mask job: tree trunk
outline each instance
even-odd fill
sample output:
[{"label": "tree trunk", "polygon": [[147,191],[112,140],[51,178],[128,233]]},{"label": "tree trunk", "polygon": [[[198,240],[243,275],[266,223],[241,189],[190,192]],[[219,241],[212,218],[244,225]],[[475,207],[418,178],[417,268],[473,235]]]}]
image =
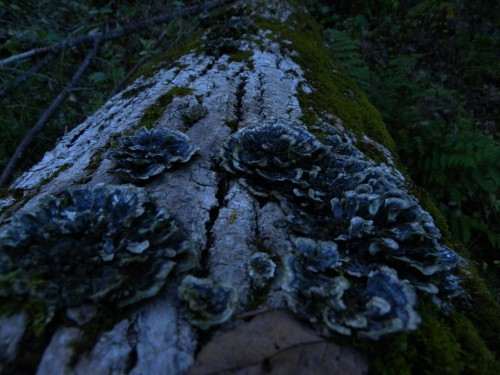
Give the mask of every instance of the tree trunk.
[{"label": "tree trunk", "polygon": [[[33,209],[45,199],[78,185],[123,184],[123,178],[112,173],[114,162],[109,152],[120,136],[133,134],[139,128],[178,130],[186,134],[199,151],[189,162],[175,167],[139,185],[156,205],[169,212],[189,238],[199,257],[199,268],[172,276],[156,296],[121,310],[117,309],[104,320],[88,303],[83,307],[58,311],[43,325],[38,336],[34,313],[28,310],[0,318],[0,346],[4,372],[34,371],[38,374],[163,374],[202,373],[282,373],[365,373],[368,368],[367,356],[351,347],[324,340],[324,332],[319,328],[320,337],[310,327],[303,314],[294,315],[288,312],[285,264],[293,252],[295,236],[285,204],[271,195],[256,193],[251,181],[241,181],[223,162],[229,157],[220,150],[236,130],[265,125],[270,127],[285,124],[309,130],[320,137],[327,130],[343,141],[342,146],[356,160],[363,160],[403,186],[405,181],[392,162],[390,139],[383,128],[375,128],[381,119],[358,90],[338,77],[338,107],[328,110],[320,104],[315,107],[312,99],[322,95],[325,82],[312,80],[308,73],[317,67],[301,65],[308,46],[296,46],[305,25],[298,22],[304,10],[284,0],[261,2],[243,2],[224,13],[201,40],[195,40],[192,50],[152,67],[153,73],[142,75],[123,92],[116,95],[86,121],[60,139],[54,150],[46,154],[42,161],[15,180],[8,195],[0,200],[4,220],[19,208]],[[188,274],[234,288],[238,303],[231,317],[205,330],[192,321],[185,305],[179,301],[178,287]],[[268,253],[277,267],[269,286],[259,289],[248,269],[255,252]],[[286,337],[298,336],[285,349],[267,348],[265,340],[283,343],[271,334],[277,328]],[[331,60],[325,60],[326,79],[336,82],[338,76]],[[227,344],[229,353],[239,353],[239,360],[212,353]],[[373,161],[357,148],[371,151],[379,160]],[[251,339],[257,332],[262,341],[255,348]],[[330,351],[327,357],[317,358],[319,350]],[[419,324],[417,318],[405,328],[411,330]],[[307,351],[312,343],[328,346]],[[310,46],[312,55],[319,45]],[[320,54],[311,60],[326,58]],[[260,356],[255,353],[262,349],[265,353]]]}]

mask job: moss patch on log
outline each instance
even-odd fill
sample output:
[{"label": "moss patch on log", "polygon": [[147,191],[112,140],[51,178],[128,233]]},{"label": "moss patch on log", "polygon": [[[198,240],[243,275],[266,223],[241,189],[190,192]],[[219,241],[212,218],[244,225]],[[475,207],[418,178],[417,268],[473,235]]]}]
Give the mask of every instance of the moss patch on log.
[{"label": "moss patch on log", "polygon": [[172,102],[175,97],[183,97],[189,95],[193,93],[193,89],[186,87],[179,86],[181,87],[175,87],[171,89],[167,92],[158,98],[155,103],[148,107],[144,113],[144,114],[137,126],[137,128],[145,127],[147,129],[151,129],[156,122],[161,116],[164,112],[167,106]]}]

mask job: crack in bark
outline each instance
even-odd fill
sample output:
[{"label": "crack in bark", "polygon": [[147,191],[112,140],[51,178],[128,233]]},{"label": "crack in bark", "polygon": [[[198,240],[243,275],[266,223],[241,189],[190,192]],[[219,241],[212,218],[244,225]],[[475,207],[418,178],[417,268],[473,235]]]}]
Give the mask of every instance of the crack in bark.
[{"label": "crack in bark", "polygon": [[263,115],[264,111],[264,96],[265,92],[264,85],[264,74],[265,73],[262,72],[258,73],[258,87],[259,93],[258,100],[260,105],[258,107],[258,115],[263,121],[264,117]]},{"label": "crack in bark", "polygon": [[201,271],[204,276],[209,276],[209,258],[210,256],[209,251],[213,244],[215,239],[214,237],[213,228],[219,216],[220,210],[227,205],[226,197],[229,189],[229,179],[222,171],[216,170],[219,168],[215,167],[212,170],[219,173],[219,179],[217,185],[216,197],[217,201],[217,205],[213,206],[209,211],[209,220],[205,223],[206,237],[206,243],[204,248],[202,249],[200,262],[201,266]]},{"label": "crack in bark", "polygon": [[[236,127],[238,128],[242,121],[243,113],[242,109],[243,103],[243,98],[246,92],[245,87],[247,83],[248,79],[248,77],[244,75],[240,75],[240,80],[237,88],[236,97],[237,100],[236,105],[236,109],[235,113],[236,117]],[[237,129],[231,129],[234,131]]]},{"label": "crack in bark", "polygon": [[235,110],[234,111],[235,118],[230,120],[226,121],[226,124],[230,129],[232,133],[236,132],[240,126],[243,120],[243,101],[246,91],[246,86],[248,81],[248,77],[242,73],[244,72],[244,68],[242,67],[239,72],[239,79],[235,94],[236,98]]},{"label": "crack in bark", "polygon": [[129,327],[127,331],[127,341],[131,349],[126,361],[126,365],[124,371],[127,374],[131,373],[137,364],[138,360],[137,344],[138,340],[137,321],[137,315],[131,319]]},{"label": "crack in bark", "polygon": [[209,61],[205,67],[199,74],[198,76],[201,77],[205,75],[212,69],[215,64],[215,59],[213,59]]}]

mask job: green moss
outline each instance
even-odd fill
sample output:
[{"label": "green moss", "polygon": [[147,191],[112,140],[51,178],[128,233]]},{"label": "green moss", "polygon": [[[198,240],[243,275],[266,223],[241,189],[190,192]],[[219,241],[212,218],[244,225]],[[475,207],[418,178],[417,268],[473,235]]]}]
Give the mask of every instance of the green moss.
[{"label": "green moss", "polygon": [[193,33],[188,39],[178,42],[172,49],[169,45],[165,47],[166,52],[158,55],[147,64],[142,67],[138,71],[130,80],[130,82],[141,76],[147,78],[152,76],[157,73],[159,69],[173,67],[175,66],[183,70],[183,64],[174,62],[179,58],[192,52],[199,53],[202,49],[202,45],[201,38],[203,34],[202,30]]},{"label": "green moss", "polygon": [[122,93],[122,98],[127,99],[134,97],[140,92],[141,92],[153,86],[153,85],[151,82],[150,84],[146,84],[140,85],[134,88],[127,90],[126,91]]},{"label": "green moss", "polygon": [[[70,361],[70,367],[75,366],[81,354],[91,349],[96,343],[103,333],[112,330],[117,323],[129,317],[131,312],[131,307],[127,308],[117,309],[116,306],[106,306],[101,304],[98,309],[99,314],[89,322],[82,327],[81,326],[82,332],[81,336],[69,344],[73,351]],[[66,321],[66,325],[73,325],[74,323]]]},{"label": "green moss", "polygon": [[[462,272],[463,287],[471,298],[472,296],[471,305],[462,306],[463,319],[467,319],[467,323],[477,336],[483,339],[485,344],[495,355],[500,355],[500,340],[499,336],[500,330],[500,306],[491,293],[475,263],[471,260],[472,257],[468,250],[460,243],[454,240],[447,225],[446,220],[435,204],[432,196],[426,191],[416,186],[412,186],[411,193],[418,197],[422,205],[433,217],[436,224],[440,229],[443,236],[442,241],[445,245],[454,248],[467,262],[467,269]],[[473,333],[468,333],[469,337],[473,337]],[[473,360],[469,365],[475,365]]]},{"label": "green moss", "polygon": [[[410,188],[410,193],[419,199],[419,201],[426,211],[430,213],[434,220],[436,225],[440,230],[443,237],[443,241],[447,246],[454,247],[454,245],[452,242],[452,236],[444,216],[439,209],[436,204],[432,196],[425,190],[413,184]],[[408,172],[404,174],[408,177]]]},{"label": "green moss", "polygon": [[59,167],[57,170],[47,177],[41,180],[40,185],[41,186],[48,184],[50,182],[56,178],[59,174],[68,169],[69,169],[70,165],[66,163]]},{"label": "green moss", "polygon": [[166,93],[159,97],[156,102],[147,108],[145,112],[138,125],[139,128],[144,127],[151,129],[156,122],[161,116],[164,112],[166,107],[172,102],[175,97],[183,97],[189,95],[193,93],[193,89],[186,87],[180,86],[173,88]]},{"label": "green moss", "polygon": [[160,118],[163,113],[165,109],[165,108],[156,104],[154,104],[149,107],[145,111],[143,116],[140,121],[138,126],[141,127],[146,127],[147,129],[151,129],[156,121]]},{"label": "green moss", "polygon": [[387,163],[387,159],[383,152],[382,152],[371,144],[371,143],[360,140],[356,143],[356,147],[365,154],[365,155],[373,160],[378,163]]},{"label": "green moss", "polygon": [[348,129],[358,136],[365,134],[374,140],[386,146],[391,152],[395,152],[395,145],[386,128],[378,111],[371,105],[366,96],[356,84],[347,77],[334,72],[335,65],[328,51],[320,45],[322,38],[321,33],[313,18],[302,13],[294,15],[292,20],[288,20],[286,26],[278,23],[260,19],[257,23],[259,28],[272,30],[279,40],[288,40],[292,42],[292,49],[298,53],[293,58],[299,65],[305,69],[304,75],[308,83],[313,89],[312,93],[299,92],[298,98],[303,112],[302,121],[310,126],[317,123],[318,115],[322,113],[330,113],[339,117],[344,123]]},{"label": "green moss", "polygon": [[[31,331],[34,335],[37,338],[41,337],[45,332],[49,320],[48,317],[48,313],[39,300],[32,298],[23,299],[12,295],[7,298],[0,298],[0,316],[11,316],[25,311],[27,315],[27,329]],[[36,284],[36,281],[32,282]]]},{"label": "green moss", "polygon": [[97,153],[93,155],[88,165],[85,169],[88,175],[89,175],[95,172],[100,165],[102,161],[102,154],[99,152],[97,152]]},{"label": "green moss", "polygon": [[[479,334],[491,350],[498,356],[500,355],[500,305],[495,301],[474,263],[469,262],[467,269],[467,274],[463,275],[464,283],[464,287],[468,292],[472,298],[472,305],[468,306],[464,311],[464,315],[471,321]],[[463,254],[466,249],[462,249]]]},{"label": "green moss", "polygon": [[24,190],[20,189],[2,188],[0,188],[0,199],[3,199],[8,197],[11,196],[16,200],[19,200],[23,198],[23,196]]},{"label": "green moss", "polygon": [[253,51],[237,51],[239,52],[231,53],[229,56],[229,61],[232,62],[232,61],[239,62],[243,62],[247,63],[247,67],[250,69],[253,69],[253,63],[251,59],[253,55]]},{"label": "green moss", "polygon": [[[478,333],[471,321],[462,315],[457,314],[453,318],[454,335],[461,346],[461,359],[464,364],[464,373],[469,374],[500,374],[500,364],[495,358],[493,354],[487,348],[483,339]],[[499,331],[497,326],[496,331],[491,333],[498,335]]]},{"label": "green moss", "polygon": [[388,375],[413,374],[437,374],[441,375],[468,374],[498,374],[500,370],[500,365],[485,344],[483,340],[478,334],[473,324],[463,315],[459,313],[454,313],[449,316],[445,316],[438,311],[434,304],[429,302],[420,307],[420,311],[423,321],[421,327],[413,333],[390,338],[372,346],[370,350],[373,356],[370,373]]}]

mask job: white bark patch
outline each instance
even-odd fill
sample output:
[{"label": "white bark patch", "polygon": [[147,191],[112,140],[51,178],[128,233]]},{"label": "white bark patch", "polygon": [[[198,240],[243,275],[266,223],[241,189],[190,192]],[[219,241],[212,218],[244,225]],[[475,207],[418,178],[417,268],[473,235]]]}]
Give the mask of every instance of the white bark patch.
[{"label": "white bark patch", "polygon": [[129,333],[129,341],[132,335],[136,352],[137,361],[130,373],[132,375],[163,374],[173,374],[186,371],[193,364],[193,353],[196,349],[197,341],[188,323],[180,317],[179,310],[176,304],[175,288],[170,288],[164,298],[159,298],[144,307],[137,313],[134,324]]},{"label": "white bark patch", "polygon": [[48,347],[47,347],[39,365],[36,375],[51,375],[56,374],[67,375],[74,374],[73,370],[69,368],[69,362],[73,351],[71,347],[72,343],[81,338],[82,332],[77,328],[72,327],[70,328],[62,328],[55,332]]},{"label": "white bark patch", "polygon": [[229,190],[225,195],[223,205],[218,213],[218,217],[211,231],[213,238],[213,245],[210,249],[209,273],[215,281],[233,286],[237,291],[240,305],[244,306],[248,299],[249,279],[247,268],[250,258],[255,249],[255,201],[239,183],[231,183]]}]

